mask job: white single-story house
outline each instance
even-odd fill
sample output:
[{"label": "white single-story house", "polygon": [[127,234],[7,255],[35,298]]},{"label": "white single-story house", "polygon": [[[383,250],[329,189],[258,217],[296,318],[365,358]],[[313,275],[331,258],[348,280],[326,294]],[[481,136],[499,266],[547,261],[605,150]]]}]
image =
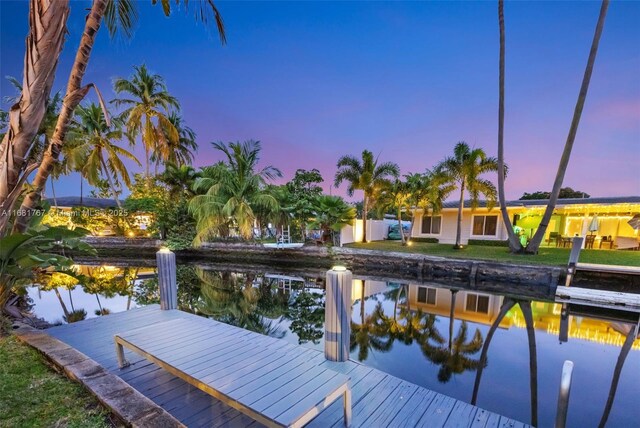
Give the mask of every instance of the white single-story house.
[{"label": "white single-story house", "polygon": [[[632,248],[638,246],[639,230],[630,225],[629,221],[640,213],[640,196],[606,197],[559,199],[556,206],[545,235],[545,243],[555,246],[562,237],[584,236],[593,235],[591,243],[592,248]],[[488,210],[484,201],[472,211],[470,201],[464,201],[461,232],[461,244],[467,244],[470,240],[503,241],[507,239],[507,232],[498,207]],[[457,227],[457,219],[459,202],[446,202],[437,214],[419,209],[415,210],[415,216],[411,233],[412,238],[436,238],[440,243],[455,244]],[[517,200],[506,202],[509,217],[515,226],[519,226],[526,237],[531,237],[537,228],[549,200]]]}]

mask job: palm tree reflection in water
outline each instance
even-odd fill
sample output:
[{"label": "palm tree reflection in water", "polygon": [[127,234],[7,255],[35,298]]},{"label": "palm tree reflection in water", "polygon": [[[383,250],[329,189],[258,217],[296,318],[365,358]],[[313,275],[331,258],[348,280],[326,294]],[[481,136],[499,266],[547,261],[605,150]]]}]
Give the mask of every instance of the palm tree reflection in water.
[{"label": "palm tree reflection in water", "polygon": [[201,289],[201,300],[198,306],[198,311],[219,321],[273,337],[283,338],[286,333],[277,323],[265,316],[259,311],[260,289],[254,286],[254,281],[263,279],[252,274],[238,274],[227,272],[220,272],[198,269],[197,273],[202,282]]},{"label": "palm tree reflection in water", "polygon": [[[453,336],[455,297],[456,291],[452,292],[451,312],[448,345],[435,325],[437,320],[436,315],[425,313],[420,309],[414,310],[410,307],[409,290],[409,285],[401,285],[400,287],[388,293],[388,297],[396,297],[392,316],[385,315],[380,301],[371,314],[365,316],[364,303],[364,286],[360,302],[360,324],[352,323],[351,352],[358,348],[358,358],[361,362],[367,359],[370,349],[382,352],[389,352],[396,340],[407,345],[417,343],[425,357],[434,364],[441,366],[438,375],[438,380],[443,383],[447,382],[451,379],[453,374],[459,374],[471,370],[476,370],[481,364],[480,360],[470,357],[479,352],[483,345],[483,338],[480,330],[476,329],[472,339],[468,339],[468,326],[465,320],[460,324],[457,334]],[[398,305],[404,291],[406,300],[402,306]]]}]

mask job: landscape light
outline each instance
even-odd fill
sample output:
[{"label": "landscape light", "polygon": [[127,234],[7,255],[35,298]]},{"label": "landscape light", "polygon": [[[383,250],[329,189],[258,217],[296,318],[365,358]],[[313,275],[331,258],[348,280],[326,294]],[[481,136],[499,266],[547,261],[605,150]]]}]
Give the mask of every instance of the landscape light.
[{"label": "landscape light", "polygon": [[345,266],[335,266],[331,268],[333,269],[331,270],[338,272],[343,272],[347,270]]}]

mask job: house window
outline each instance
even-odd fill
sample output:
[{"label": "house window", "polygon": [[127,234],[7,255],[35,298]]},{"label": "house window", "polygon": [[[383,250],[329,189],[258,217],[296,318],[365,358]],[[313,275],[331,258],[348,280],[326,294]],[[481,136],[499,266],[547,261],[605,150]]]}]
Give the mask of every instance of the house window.
[{"label": "house window", "polygon": [[497,230],[497,215],[476,215],[473,219],[473,235],[480,236],[496,236]]},{"label": "house window", "polygon": [[489,310],[489,296],[474,294],[467,294],[466,299],[466,305],[465,307],[467,312],[472,312],[488,314]]},{"label": "house window", "polygon": [[431,305],[436,305],[436,295],[437,291],[433,288],[423,287],[418,287],[418,295],[417,299],[419,303],[425,303]]},{"label": "house window", "polygon": [[422,218],[422,228],[421,232],[424,234],[440,234],[441,224],[441,216],[426,216]]}]

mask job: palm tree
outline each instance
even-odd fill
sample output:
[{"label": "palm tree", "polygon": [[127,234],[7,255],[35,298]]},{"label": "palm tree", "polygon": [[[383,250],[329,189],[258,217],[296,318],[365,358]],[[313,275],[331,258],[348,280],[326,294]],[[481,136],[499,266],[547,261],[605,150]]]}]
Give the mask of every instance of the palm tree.
[{"label": "palm tree", "polygon": [[348,181],[347,194],[351,197],[355,190],[362,190],[364,194],[363,207],[363,242],[367,242],[367,222],[368,210],[373,204],[373,200],[380,190],[388,183],[391,178],[397,178],[399,175],[399,168],[397,164],[389,162],[378,164],[378,159],[373,157],[373,154],[367,150],[362,151],[362,159],[360,160],[355,157],[347,155],[340,158],[337,163],[338,170],[336,172],[334,184],[337,188],[344,181]]},{"label": "palm tree", "polygon": [[177,128],[168,118],[171,109],[180,109],[177,99],[168,93],[163,76],[150,73],[145,65],[138,66],[134,66],[135,73],[130,79],[118,78],[114,81],[114,90],[119,95],[125,94],[131,98],[119,98],[112,101],[116,106],[126,106],[127,108],[122,114],[125,120],[128,133],[134,138],[140,135],[145,149],[146,158],[145,173],[148,177],[150,162],[163,160],[167,161],[173,156],[171,148],[178,146],[180,137]]},{"label": "palm tree", "polygon": [[476,374],[472,396],[471,404],[475,405],[477,401],[482,374],[484,369],[487,365],[487,354],[493,336],[497,328],[502,320],[513,307],[518,304],[525,319],[528,342],[530,369],[531,418],[531,422],[532,426],[538,426],[537,413],[537,352],[536,348],[534,324],[530,301],[517,301],[507,297],[504,299],[499,312],[492,324],[487,334],[486,339],[483,345],[479,363]]},{"label": "palm tree", "polygon": [[477,328],[472,339],[468,341],[468,327],[466,321],[462,321],[455,338],[449,337],[449,347],[441,347],[434,350],[423,351],[426,357],[441,367],[438,373],[438,380],[442,383],[448,382],[453,374],[463,373],[465,371],[479,369],[481,361],[469,357],[482,349],[483,341],[481,332]]},{"label": "palm tree", "polygon": [[171,134],[172,130],[165,127],[160,136],[156,149],[151,156],[151,160],[154,161],[157,169],[159,161],[163,160],[166,162],[181,166],[190,164],[193,160],[193,155],[192,150],[197,150],[197,144],[195,140],[196,136],[195,132],[185,124],[183,119],[176,111],[171,111],[167,117],[170,124],[174,127],[177,132],[178,138],[175,142],[163,136]]},{"label": "palm tree", "polygon": [[197,221],[196,245],[211,236],[229,236],[230,229],[236,228],[239,235],[245,239],[250,239],[253,235],[254,222],[256,218],[254,210],[260,207],[275,211],[279,209],[277,201],[272,195],[265,191],[266,181],[282,176],[280,170],[270,165],[258,170],[261,146],[259,141],[249,141],[225,144],[219,141],[211,144],[226,156],[226,162],[220,162],[214,166],[203,168],[201,177],[195,180],[194,188],[196,193],[207,192],[194,197],[189,204],[189,209]]},{"label": "palm tree", "polygon": [[191,165],[178,165],[171,163],[167,163],[165,170],[159,179],[169,187],[169,193],[171,198],[174,199],[183,195],[187,197],[193,196],[192,188],[196,180],[201,175]]},{"label": "palm tree", "polygon": [[408,203],[411,197],[411,190],[408,183],[399,179],[395,179],[393,182],[389,182],[386,186],[384,186],[378,199],[378,207],[382,212],[392,209],[396,210],[396,215],[398,223],[401,240],[402,245],[406,245],[406,240],[403,229],[402,222],[402,212],[407,208],[409,208]]},{"label": "palm tree", "polygon": [[412,211],[410,232],[414,231],[413,230],[417,210],[422,209],[426,216],[429,212],[438,213],[442,208],[442,203],[455,189],[455,184],[447,181],[447,177],[443,174],[436,171],[426,170],[426,173],[413,173],[405,175],[410,197],[407,201],[408,208]]},{"label": "palm tree", "polygon": [[364,286],[360,302],[361,308],[361,322],[358,324],[351,321],[350,353],[358,349],[358,361],[365,361],[367,358],[371,349],[382,352],[387,352],[391,349],[393,342],[393,338],[388,338],[387,331],[379,323],[382,310],[381,302],[378,302],[373,312],[369,315],[365,315],[364,306],[365,297],[364,296]]},{"label": "palm tree", "polygon": [[[137,19],[135,2],[131,0],[94,0],[85,21],[85,26],[70,74],[61,110],[50,145],[39,164],[25,165],[26,155],[32,146],[33,138],[44,115],[46,105],[56,74],[56,69],[66,35],[66,21],[69,15],[69,0],[47,1],[31,0],[29,21],[30,25],[27,40],[27,53],[25,57],[24,80],[29,85],[23,89],[18,108],[11,109],[10,132],[6,133],[0,146],[0,209],[11,210],[18,200],[22,185],[34,169],[38,171],[31,185],[31,190],[22,202],[20,211],[30,214],[16,218],[12,229],[17,232],[24,232],[28,226],[31,214],[40,201],[43,190],[62,149],[74,111],[93,84],[83,85],[83,79],[101,22],[104,17],[111,36],[117,34],[119,28],[126,37],[130,35]],[[223,21],[214,1],[200,1],[199,7],[194,8],[196,19],[206,22],[212,12],[222,43],[226,42]],[[171,12],[170,0],[160,0],[164,13],[168,16]],[[4,235],[9,219],[5,215],[0,220],[0,235]],[[10,149],[13,154],[10,160],[6,155]]]},{"label": "palm tree", "polygon": [[352,224],[356,216],[356,212],[355,208],[349,205],[339,196],[323,195],[319,195],[313,200],[312,211],[314,218],[310,224],[311,229],[319,229],[323,231],[322,240],[325,236],[330,235],[332,240],[333,245],[337,245],[336,234],[346,225]]},{"label": "palm tree", "polygon": [[548,204],[546,208],[539,226],[526,249],[526,253],[537,253],[539,247],[542,242],[559,196],[575,139],[589,87],[590,81],[594,66],[599,44],[603,29],[609,4],[609,0],[603,0],[591,47],[578,98],[567,138],[560,161]]},{"label": "palm tree", "polygon": [[523,248],[511,225],[511,221],[507,212],[504,181],[506,173],[504,159],[504,108],[505,86],[505,36],[504,13],[504,0],[498,0],[498,14],[500,39],[499,58],[499,105],[498,128],[498,156],[497,160],[498,180],[498,192],[499,204],[503,222],[507,230],[509,246],[511,252],[521,252]]},{"label": "palm tree", "polygon": [[487,206],[490,210],[495,204],[496,200],[496,187],[489,181],[480,177],[484,173],[497,170],[497,160],[492,157],[488,157],[481,148],[471,149],[465,141],[459,141],[454,148],[454,155],[443,160],[435,169],[438,174],[443,174],[446,178],[447,182],[456,184],[460,189],[460,195],[457,222],[456,242],[454,248],[458,249],[462,248],[461,239],[462,211],[463,213],[465,190],[470,194],[472,210],[478,206],[480,195],[484,195],[487,199]]},{"label": "palm tree", "polygon": [[76,128],[72,134],[80,143],[71,154],[72,161],[80,170],[89,183],[93,185],[97,184],[101,176],[107,179],[114,198],[118,207],[122,208],[118,196],[118,192],[115,184],[120,178],[127,187],[132,186],[128,171],[121,158],[122,157],[133,160],[137,165],[141,165],[134,155],[126,150],[114,144],[113,140],[120,140],[123,134],[118,121],[114,121],[109,127],[102,110],[98,105],[91,103],[85,107],[78,106],[74,123]]}]

